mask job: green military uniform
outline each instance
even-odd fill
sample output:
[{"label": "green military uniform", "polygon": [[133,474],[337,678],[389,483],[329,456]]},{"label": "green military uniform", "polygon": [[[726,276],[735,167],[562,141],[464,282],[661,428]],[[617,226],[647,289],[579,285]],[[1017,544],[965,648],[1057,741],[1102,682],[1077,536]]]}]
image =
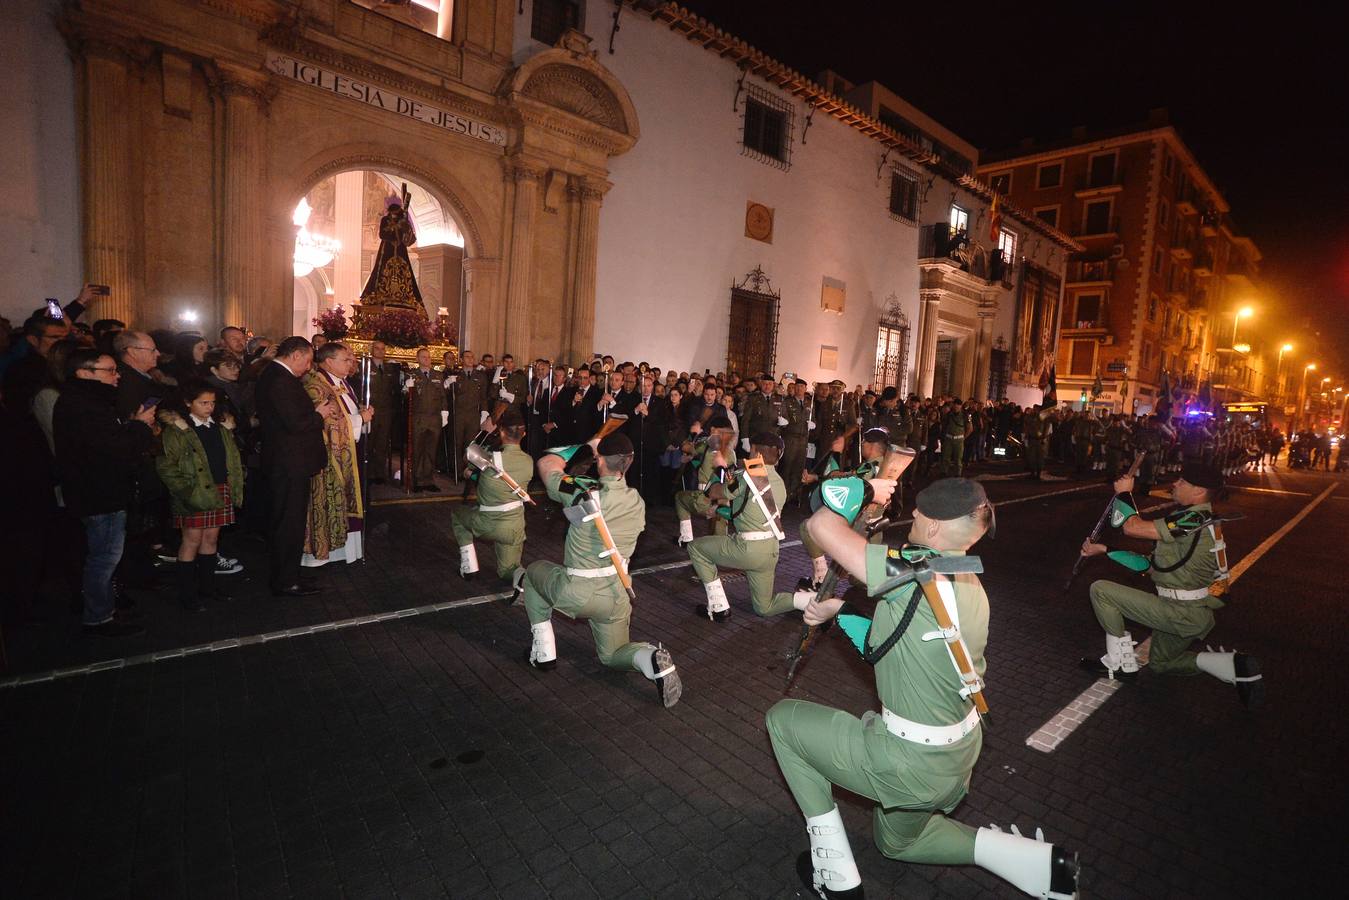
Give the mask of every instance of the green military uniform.
[{"label": "green military uniform", "polygon": [[945,413],[942,418],[941,467],[943,476],[961,476],[963,469],[963,458],[965,437],[970,427],[969,416],[961,407]]},{"label": "green military uniform", "polygon": [[1023,418],[1023,435],[1026,465],[1033,477],[1039,478],[1045,464],[1046,446],[1052,427],[1041,414],[1039,410],[1034,410]]},{"label": "green military uniform", "polygon": [[[494,404],[498,400],[506,401],[524,411],[528,400],[528,376],[525,370],[521,368],[517,368],[508,374],[502,371],[501,380],[493,386],[492,400]],[[514,399],[502,395],[506,393]]]},{"label": "green military uniform", "polygon": [[783,400],[781,415],[787,420],[787,425],[782,427],[781,433],[784,443],[783,455],[779,465],[786,488],[788,497],[794,497],[801,484],[801,475],[806,465],[806,447],[810,437],[810,399],[799,400],[794,397],[788,397]]},{"label": "green military uniform", "polygon": [[1129,442],[1129,429],[1122,420],[1115,420],[1107,427],[1105,433],[1105,447],[1107,478],[1112,481],[1119,475],[1121,464]]},{"label": "green military uniform", "polygon": [[[564,547],[564,565],[539,560],[528,565],[523,583],[523,600],[531,626],[549,621],[553,609],[573,619],[589,620],[599,662],[608,667],[625,670],[639,670],[633,663],[637,652],[652,645],[628,639],[632,609],[630,600],[608,558],[601,555],[606,548],[593,521],[570,524]],[[622,476],[603,476],[597,493],[605,522],[623,561],[630,559],[645,524],[645,505],[637,490],[628,487]],[[562,472],[549,472],[544,484],[550,498],[566,506],[574,499],[559,489],[563,479]]]},{"label": "green military uniform", "polygon": [[389,477],[389,464],[394,424],[397,417],[399,403],[402,399],[398,392],[399,382],[399,366],[386,360],[382,363],[372,359],[370,363],[369,403],[374,410],[367,439],[370,443],[370,455],[367,473],[370,478],[384,480]]},{"label": "green military uniform", "polygon": [[[922,638],[939,627],[930,606],[919,595],[913,619],[897,644],[874,665],[876,688],[884,709],[908,722],[940,727],[966,724],[967,733],[952,742],[935,745],[908,740],[890,730],[881,716],[871,713],[860,719],[846,712],[799,700],[781,700],[767,713],[767,725],[774,752],[792,794],[807,818],[827,814],[834,806],[832,784],[875,801],[874,841],[884,856],[905,861],[957,865],[974,863],[976,829],[946,818],[968,791],[970,775],[983,745],[977,718],[970,722],[971,702],[961,696],[962,683],[942,641]],[[988,600],[976,574],[961,574],[949,578],[958,625],[976,671],[983,677],[989,618]],[[880,597],[869,625],[859,617],[840,616],[840,622],[851,635],[865,629],[867,644],[875,649],[895,632],[919,586],[911,582]],[[887,553],[899,553],[883,545],[866,547],[866,586],[870,595],[887,579]]]},{"label": "green military uniform", "polygon": [[[494,544],[497,575],[504,580],[513,580],[520,563],[525,537],[525,522],[524,503],[496,472],[481,472],[478,476],[476,507],[462,504],[453,508],[451,525],[459,548],[472,547],[475,538],[485,538]],[[527,488],[534,474],[534,461],[518,444],[506,443],[501,450],[493,453],[493,464],[510,475],[520,486]],[[473,570],[477,571],[475,555]]]},{"label": "green military uniform", "polygon": [[462,474],[466,465],[465,453],[468,445],[480,430],[483,412],[488,410],[486,382],[481,371],[465,369],[446,374],[456,379],[450,387],[452,397],[453,417],[451,424],[455,448],[457,472]]},{"label": "green military uniform", "polygon": [[436,462],[437,443],[444,424],[442,414],[448,409],[446,393],[441,375],[437,372],[415,368],[406,376],[405,387],[411,391],[412,440],[411,453],[412,469],[410,473],[414,490],[435,489],[434,475]]},{"label": "green military uniform", "polygon": [[1072,426],[1072,434],[1075,465],[1075,470],[1079,475],[1084,473],[1089,469],[1091,444],[1094,433],[1094,420],[1087,413],[1080,413],[1074,420]]},{"label": "green military uniform", "polygon": [[780,434],[778,419],[783,417],[783,398],[775,394],[765,396],[760,389],[746,395],[740,415],[739,426],[741,435],[747,437],[764,433]]},{"label": "green military uniform", "polygon": [[[705,492],[717,469],[716,454],[708,441],[700,444],[702,455],[697,461],[698,490],[679,490],[675,495],[675,506],[677,518],[680,523],[681,540],[685,542],[692,539],[692,519],[695,515],[706,518],[715,507]],[[727,534],[727,521],[719,516],[713,520],[713,529],[715,534],[722,535]],[[734,462],[733,448],[728,447],[726,451]]]},{"label": "green military uniform", "polygon": [[1135,443],[1139,450],[1145,454],[1138,478],[1139,484],[1145,491],[1156,483],[1163,450],[1164,438],[1155,421],[1147,420],[1136,436]]},{"label": "green military uniform", "polygon": [[1090,597],[1097,619],[1107,633],[1117,638],[1126,637],[1125,618],[1153,629],[1149,665],[1154,672],[1169,674],[1197,674],[1196,653],[1187,650],[1191,643],[1208,635],[1215,623],[1213,612],[1225,604],[1207,591],[1211,584],[1227,575],[1220,568],[1214,529],[1205,525],[1189,531],[1182,525],[1188,514],[1202,514],[1198,518],[1205,519],[1212,516],[1211,506],[1204,502],[1153,521],[1159,538],[1150,559],[1149,575],[1158,592],[1151,592],[1102,579],[1091,584]]},{"label": "green military uniform", "polygon": [[[781,529],[778,521],[771,521],[752,496],[749,477],[741,472],[733,486],[727,490],[724,501],[732,512],[736,533],[732,535],[717,534],[695,539],[688,547],[692,567],[708,593],[707,611],[711,614],[727,612],[729,608],[718,575],[718,565],[743,570],[749,585],[753,609],[761,616],[777,615],[794,609],[792,593],[773,593],[774,579],[780,550],[778,537],[773,529]],[[775,510],[780,511],[786,499],[786,486],[772,465],[765,465]]]}]

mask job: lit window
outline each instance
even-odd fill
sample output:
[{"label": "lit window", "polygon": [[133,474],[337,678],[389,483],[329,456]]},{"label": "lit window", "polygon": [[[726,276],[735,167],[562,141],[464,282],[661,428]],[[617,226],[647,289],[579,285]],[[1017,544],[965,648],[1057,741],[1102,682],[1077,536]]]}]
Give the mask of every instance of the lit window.
[{"label": "lit window", "polygon": [[1017,234],[1013,231],[1005,229],[1000,229],[998,241],[998,249],[1001,251],[1004,262],[1010,263],[1014,262],[1016,258],[1017,240]]},{"label": "lit window", "polygon": [[962,231],[968,232],[968,211],[954,204],[950,208],[950,216],[949,223],[952,234]]}]

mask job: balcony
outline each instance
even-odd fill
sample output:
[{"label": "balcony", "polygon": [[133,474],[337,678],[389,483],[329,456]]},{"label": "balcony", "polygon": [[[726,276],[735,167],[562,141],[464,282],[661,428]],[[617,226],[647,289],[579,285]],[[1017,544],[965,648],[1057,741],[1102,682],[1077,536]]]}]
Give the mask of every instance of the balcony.
[{"label": "balcony", "polygon": [[1066,281],[1068,286],[1082,286],[1105,285],[1113,283],[1116,272],[1116,259],[1096,259],[1094,260],[1075,260],[1070,262],[1066,274]]},{"label": "balcony", "polygon": [[1101,313],[1095,320],[1082,320],[1074,322],[1065,322],[1061,329],[1061,335],[1065,338],[1071,337],[1080,339],[1094,337],[1103,339],[1110,335],[1109,324],[1106,318],[1106,314],[1103,309]]},{"label": "balcony", "polygon": [[1079,199],[1085,199],[1098,196],[1107,196],[1122,192],[1124,183],[1124,170],[1117,166],[1114,172],[1110,173],[1108,177],[1100,175],[1094,176],[1081,176],[1076,179],[1074,185],[1075,197]]},{"label": "balcony", "polygon": [[949,225],[945,223],[935,223],[924,227],[920,230],[919,260],[937,260],[950,263],[973,276],[991,284],[996,283],[1010,288],[1013,265],[1003,262],[1001,249],[989,251],[976,244],[972,245],[965,232],[953,233]]},{"label": "balcony", "polygon": [[1181,196],[1176,199],[1175,209],[1178,213],[1186,215],[1194,215],[1199,213],[1202,208],[1207,209],[1207,205],[1203,203],[1202,199],[1194,188],[1190,186],[1185,189]]},{"label": "balcony", "polygon": [[1193,255],[1193,251],[1191,246],[1184,243],[1173,245],[1170,249],[1170,253],[1173,259],[1180,260],[1187,260],[1191,259]]},{"label": "balcony", "polygon": [[1201,249],[1194,257],[1194,261],[1192,265],[1192,271],[1194,275],[1201,276],[1209,276],[1213,274],[1214,260],[1212,252],[1207,249]]},{"label": "balcony", "polygon": [[1077,232],[1073,236],[1079,239],[1097,239],[1104,238],[1117,239],[1119,232],[1121,220],[1117,217],[1112,217],[1104,226],[1105,230],[1098,230],[1103,226],[1090,222],[1083,222]]},{"label": "balcony", "polygon": [[1200,220],[1200,229],[1202,234],[1206,237],[1217,237],[1222,223],[1222,217],[1221,213],[1213,209],[1207,209],[1201,213]]}]

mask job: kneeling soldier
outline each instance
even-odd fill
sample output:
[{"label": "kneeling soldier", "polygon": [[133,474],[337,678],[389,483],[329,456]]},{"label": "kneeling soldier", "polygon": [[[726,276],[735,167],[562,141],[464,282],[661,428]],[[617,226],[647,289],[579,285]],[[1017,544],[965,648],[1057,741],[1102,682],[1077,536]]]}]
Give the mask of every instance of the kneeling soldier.
[{"label": "kneeling soldier", "polygon": [[[708,438],[704,441],[695,441],[692,448],[697,480],[697,490],[678,490],[675,495],[675,506],[679,530],[675,543],[681,549],[694,540],[692,521],[694,515],[713,519],[713,534],[724,535],[728,532],[726,519],[714,516],[715,506],[707,496],[713,474],[718,470],[734,463],[735,457],[733,442],[735,433],[726,415],[714,415],[707,424]],[[703,426],[696,422],[692,428],[700,432]]]},{"label": "kneeling soldier", "polygon": [[[1126,509],[1122,529],[1125,536],[1157,542],[1150,558],[1126,551],[1107,551],[1106,545],[1085,541],[1081,553],[1091,556],[1109,552],[1110,558],[1135,571],[1147,571],[1154,585],[1155,593],[1104,580],[1093,582],[1089,592],[1096,617],[1106,632],[1106,654],[1100,658],[1082,659],[1082,668],[1103,677],[1132,679],[1139,670],[1132,638],[1124,626],[1127,618],[1153,629],[1149,666],[1156,673],[1185,675],[1206,673],[1235,686],[1244,705],[1255,706],[1263,699],[1263,686],[1258,659],[1238,652],[1189,651],[1191,642],[1206,637],[1215,626],[1214,610],[1222,608],[1229,575],[1220,518],[1214,515],[1210,499],[1224,484],[1220,470],[1200,463],[1186,463],[1173,487],[1172,497],[1182,508],[1160,519],[1144,520],[1133,509]],[[1126,475],[1115,482],[1116,493],[1132,491],[1134,479]]]},{"label": "kneeling soldier", "polygon": [[982,566],[965,552],[990,529],[993,511],[980,484],[959,477],[938,481],[918,494],[908,545],[895,549],[869,542],[849,526],[867,503],[888,501],[894,481],[845,478],[832,483],[821,508],[810,519],[810,532],[824,550],[878,600],[871,620],[854,614],[837,598],[809,604],[803,614],[807,624],[818,625],[841,612],[839,624],[873,668],[883,711],[858,718],[846,712],[799,700],[781,700],[767,713],[767,727],[777,761],[805,819],[810,848],[798,858],[798,873],[814,897],[857,899],[863,897],[861,879],[832,791],[833,784],[875,801],[874,840],[882,855],[907,862],[981,866],[1035,897],[1075,898],[1077,870],[1075,854],[1053,845],[992,828],[973,828],[945,816],[964,799],[981,747],[982,676],[989,617],[988,599],[976,574]]},{"label": "kneeling soldier", "polygon": [[[586,446],[550,449],[538,462],[539,474],[550,497],[563,505],[569,524],[565,545],[563,565],[538,560],[527,567],[523,582],[523,601],[533,634],[528,660],[537,669],[552,669],[557,662],[556,642],[550,619],[554,610],[574,619],[589,620],[599,661],[610,668],[639,671],[655,684],[664,707],[674,706],[683,689],[670,652],[659,645],[628,640],[632,608],[625,584],[627,565],[645,522],[645,507],[638,491],[627,485],[623,476],[634,458],[631,439],[617,432]],[[599,479],[565,475],[564,464],[577,452],[596,452]]]},{"label": "kneeling soldier", "polygon": [[[786,498],[785,484],[774,468],[783,448],[782,438],[765,431],[751,439],[751,455],[745,467],[716,475],[709,493],[714,501],[724,505],[724,518],[735,525],[735,535],[711,535],[695,539],[687,548],[693,568],[706,592],[707,602],[694,607],[696,612],[714,621],[722,621],[730,616],[730,606],[718,573],[718,565],[743,570],[749,585],[753,607],[760,616],[776,615],[795,609],[803,609],[814,592],[774,593],[773,589],[780,542],[784,538],[780,522],[780,509]],[[762,459],[762,470],[756,463],[756,457]]]},{"label": "kneeling soldier", "polygon": [[[839,469],[831,460],[832,470],[821,479],[808,473],[804,479],[807,483],[854,475],[868,481],[875,477],[889,445],[889,432],[883,428],[870,428],[863,434],[861,448],[862,464],[851,472]],[[801,578],[797,586],[799,590],[817,591],[827,574],[829,562],[824,552],[809,534],[809,517],[802,520],[799,530],[802,544],[811,559],[812,571],[810,576]],[[820,494],[818,488],[812,495],[812,511],[818,509]],[[835,442],[835,450],[841,450],[841,439]]]},{"label": "kneeling soldier", "polygon": [[[519,447],[526,427],[519,410],[511,406],[502,413],[498,425],[502,446],[499,451],[490,451],[489,464],[480,468],[478,479],[477,506],[459,505],[452,510],[452,529],[459,547],[461,577],[469,581],[479,570],[474,538],[486,538],[494,544],[497,576],[510,582],[518,591],[524,570],[520,565],[525,537],[525,502],[532,502],[524,491],[534,474],[534,461]],[[476,444],[468,452],[475,453]]]}]

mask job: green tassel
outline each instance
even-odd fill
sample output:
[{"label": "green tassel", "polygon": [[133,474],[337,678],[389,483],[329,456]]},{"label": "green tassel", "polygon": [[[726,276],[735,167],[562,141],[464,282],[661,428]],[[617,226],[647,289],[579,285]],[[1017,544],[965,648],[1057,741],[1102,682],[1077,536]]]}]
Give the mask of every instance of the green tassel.
[{"label": "green tassel", "polygon": [[1107,556],[1115,562],[1135,572],[1146,572],[1150,567],[1150,562],[1148,558],[1132,551],[1113,550],[1107,552]]}]

